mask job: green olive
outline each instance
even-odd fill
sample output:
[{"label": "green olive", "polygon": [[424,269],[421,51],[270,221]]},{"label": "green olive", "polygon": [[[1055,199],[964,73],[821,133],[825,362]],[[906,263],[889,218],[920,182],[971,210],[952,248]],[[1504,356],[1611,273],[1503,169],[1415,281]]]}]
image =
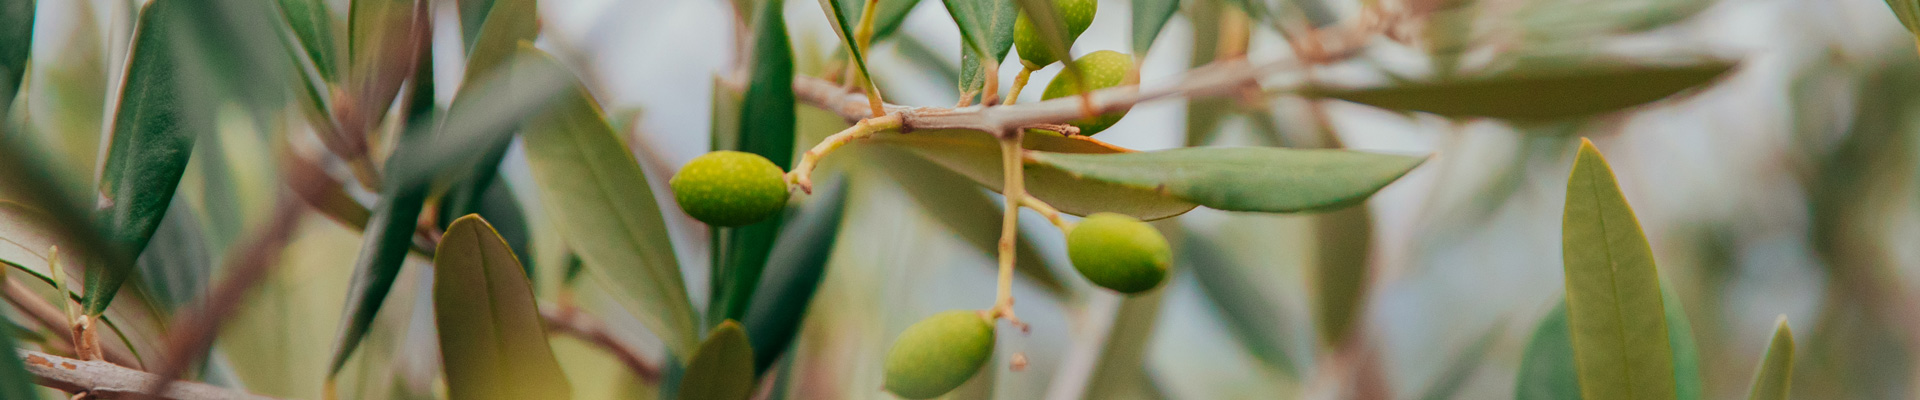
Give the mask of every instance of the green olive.
[{"label": "green olive", "polygon": [[738,151],[715,151],[695,158],[674,175],[669,184],[680,207],[693,217],[710,225],[725,227],[746,225],[764,220],[784,209],[789,194],[781,168],[762,156]]},{"label": "green olive", "polygon": [[[1053,54],[1025,12],[1020,12],[1016,20],[1014,35],[1014,44],[1024,65],[1028,69],[1037,70],[1060,60],[1061,56]],[[1089,27],[1095,16],[1098,5],[1097,0],[1053,0],[1053,5],[1068,27],[1067,47],[1071,47],[1072,43]]]},{"label": "green olive", "polygon": [[[1075,65],[1086,75],[1086,83],[1093,90],[1105,89],[1126,84],[1127,76],[1134,64],[1131,56],[1123,53],[1103,50],[1087,54],[1074,61]],[[1129,109],[1122,109],[1095,117],[1076,120],[1071,123],[1080,129],[1080,135],[1092,135],[1100,132],[1115,124],[1126,115]],[[1070,72],[1064,71],[1051,80],[1043,93],[1042,100],[1047,100],[1076,95],[1082,93]]]},{"label": "green olive", "polygon": [[1074,267],[1088,280],[1100,286],[1127,294],[1136,294],[1157,287],[1166,277],[1172,259],[1170,247],[1164,237],[1151,226],[1130,216],[1111,213],[1097,213],[1086,218],[1071,229],[1067,236],[1069,257]]},{"label": "green olive", "polygon": [[995,340],[995,325],[982,312],[971,310],[953,310],[939,313],[912,325],[900,335],[890,350],[885,361],[885,389],[901,397],[912,399],[927,399],[936,397],[951,391],[964,383],[979,371],[992,357]]}]

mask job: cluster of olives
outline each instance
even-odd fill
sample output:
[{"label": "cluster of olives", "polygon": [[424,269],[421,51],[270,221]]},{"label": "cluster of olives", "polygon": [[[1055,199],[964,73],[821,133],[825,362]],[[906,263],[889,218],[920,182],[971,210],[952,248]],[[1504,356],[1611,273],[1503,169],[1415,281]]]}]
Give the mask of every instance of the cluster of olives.
[{"label": "cluster of olives", "polygon": [[[936,314],[909,327],[896,341],[885,358],[885,389],[904,398],[925,399],[940,396],[958,387],[984,367],[994,352],[997,315],[991,311],[953,310]],[[692,217],[716,227],[741,226],[758,222],[778,214],[789,198],[787,184],[781,168],[760,155],[734,151],[716,151],[700,156],[685,165],[669,182],[679,206]],[[1124,294],[1136,294],[1156,288],[1166,278],[1172,255],[1166,240],[1153,227],[1133,217],[1112,213],[1095,213],[1066,230],[1069,257],[1077,272],[1094,284]],[[1085,79],[1076,79],[1071,69],[1053,78],[1043,93],[1044,101],[1127,84],[1135,63],[1129,55],[1112,51],[1097,51],[1071,61]],[[1060,60],[1040,38],[1028,16],[1023,13],[1016,22],[1015,41],[1023,65],[1029,73]],[[1053,0],[1068,26],[1069,44],[1087,29],[1094,17],[1098,0]],[[1123,109],[1071,122],[1083,135],[1091,135],[1111,127],[1128,112]]]}]

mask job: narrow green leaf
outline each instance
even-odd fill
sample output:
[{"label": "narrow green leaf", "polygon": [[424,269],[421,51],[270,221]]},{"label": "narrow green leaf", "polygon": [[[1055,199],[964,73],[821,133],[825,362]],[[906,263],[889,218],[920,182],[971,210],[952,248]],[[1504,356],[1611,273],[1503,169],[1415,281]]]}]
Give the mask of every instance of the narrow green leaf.
[{"label": "narrow green leaf", "polygon": [[616,297],[653,332],[662,338],[671,354],[691,354],[696,344],[696,321],[659,206],[642,170],[625,145],[621,143],[587,90],[576,83],[563,86],[573,91],[546,113],[528,122],[524,137],[528,161],[549,215],[556,220],[566,244],[580,255],[589,274],[615,288]]},{"label": "narrow green leaf", "polygon": [[986,69],[981,60],[987,60],[994,65],[1001,65],[1012,45],[1014,28],[1019,12],[1014,0],[942,0],[963,36],[960,69],[959,89],[963,97],[977,96],[984,90]]},{"label": "narrow green leaf", "polygon": [[355,114],[347,115],[363,125],[348,132],[363,131],[378,126],[398,94],[403,82],[413,75],[419,61],[417,49],[419,40],[425,40],[431,12],[427,8],[428,2],[416,0],[352,0],[349,8],[346,86]]},{"label": "narrow green leaf", "polygon": [[570,388],[548,344],[546,331],[536,305],[531,286],[514,252],[485,220],[474,214],[459,219],[449,226],[435,253],[433,293],[434,313],[449,395],[453,399],[570,399]]},{"label": "narrow green leaf", "polygon": [[335,22],[325,0],[279,0],[282,15],[289,24],[301,48],[314,65],[320,77],[326,82],[337,82],[337,73],[340,50],[336,41]]},{"label": "narrow green leaf", "polygon": [[1029,151],[1027,158],[1038,165],[1054,167],[1078,177],[1144,190],[1155,190],[1177,199],[1227,211],[1290,212],[1331,210],[1357,204],[1422,163],[1426,158],[1337,150],[1302,150],[1278,148],[1249,147],[1245,148],[1186,148],[1160,151],[1116,154],[1070,154]]},{"label": "narrow green leaf", "polygon": [[1132,20],[1132,47],[1135,57],[1144,57],[1161,31],[1179,7],[1179,0],[1131,0]]},{"label": "narrow green leaf", "polygon": [[1563,225],[1563,258],[1565,262],[1568,317],[1584,400],[1627,399],[1676,399],[1675,367],[1659,279],[1652,252],[1605,159],[1589,142],[1583,140],[1568,186]]},{"label": "narrow green leaf", "polygon": [[1288,376],[1297,377],[1299,373],[1287,348],[1290,338],[1285,325],[1293,321],[1284,314],[1285,309],[1259,288],[1243,269],[1249,267],[1235,263],[1218,243],[1195,232],[1186,232],[1178,236],[1185,238],[1177,249],[1180,265],[1189,267],[1202,294],[1221,314],[1228,332],[1256,359]]},{"label": "narrow green leaf", "polygon": [[1692,334],[1691,324],[1678,297],[1664,281],[1661,288],[1664,318],[1667,324],[1668,338],[1672,348],[1676,399],[1681,400],[1704,400],[1704,383],[1702,379],[1699,350]]},{"label": "narrow green leaf", "polygon": [[[4,349],[10,353],[7,357],[0,358],[0,398],[13,399],[37,399],[35,377],[26,371],[21,358],[12,354],[17,348],[12,334],[0,334],[0,349]],[[8,328],[17,327],[10,322],[7,322]],[[0,317],[0,321],[6,320],[4,317]]]},{"label": "narrow green leaf", "polygon": [[854,66],[862,77],[869,77],[869,85],[873,84],[870,80],[871,75],[867,66],[864,52],[854,36],[856,22],[858,17],[841,11],[837,4],[836,0],[817,0],[826,14],[831,25],[841,40],[844,47],[851,56]]},{"label": "narrow green leaf", "polygon": [[476,37],[470,45],[466,70],[465,81],[470,82],[487,76],[506,64],[519,50],[523,43],[533,41],[538,33],[537,0],[493,0]]},{"label": "narrow green leaf", "polygon": [[373,213],[363,234],[361,248],[349,286],[346,305],[340,330],[336,337],[333,356],[329,369],[330,376],[339,374],[352,354],[363,341],[401,270],[418,225],[417,221],[424,205],[428,188],[420,185],[394,186],[390,184],[373,208]]},{"label": "narrow green leaf", "polygon": [[756,375],[764,373],[784,354],[797,337],[803,320],[825,274],[829,259],[838,240],[846,205],[846,199],[849,185],[839,179],[825,182],[784,227],[769,259],[761,289],[755,292],[751,302],[751,310],[743,324],[756,334],[750,335],[754,349],[754,371]]},{"label": "narrow green leaf", "polygon": [[463,44],[469,49],[473,46],[480,34],[483,21],[487,18],[495,0],[456,0],[462,31]]},{"label": "narrow green leaf", "polygon": [[[877,43],[895,33],[911,10],[918,4],[920,0],[877,0],[876,13],[873,23],[873,33],[872,42]],[[854,21],[860,20],[863,16],[865,0],[835,0],[841,12]]]},{"label": "narrow green leaf", "polygon": [[1775,330],[1752,383],[1748,400],[1787,400],[1792,376],[1795,345],[1794,338],[1785,316],[1781,315],[1777,320]]},{"label": "narrow green leaf", "polygon": [[[1096,212],[1115,212],[1147,220],[1161,219],[1181,214],[1195,207],[1193,203],[1167,196],[1151,188],[1142,188],[1077,177],[1062,169],[1043,164],[1027,166],[1025,181],[1030,194],[1069,214],[1084,216]],[[1001,156],[997,141],[990,135],[976,131],[949,130],[945,131],[917,131],[905,134],[887,134],[876,137],[870,142],[904,148],[929,161],[959,173],[991,189],[999,190],[1003,176],[1001,169]],[[1080,136],[1066,137],[1055,134],[1037,133],[1025,135],[1024,148],[1050,152],[1106,154],[1132,151]]]},{"label": "narrow green leaf", "polygon": [[150,250],[140,255],[136,261],[137,272],[134,277],[137,285],[159,312],[168,313],[192,305],[210,285],[215,261],[197,215],[182,197],[176,197],[161,225],[154,236]]},{"label": "narrow green leaf", "polygon": [[[1515,394],[1515,400],[1580,400],[1582,397],[1575,353],[1568,320],[1566,304],[1563,300],[1554,307],[1535,329],[1523,353]],[[1678,306],[1679,302],[1671,292],[1665,292],[1663,303],[1677,305],[1664,309],[1668,330],[1668,337],[1676,342],[1672,358],[1676,380],[1699,379],[1696,371],[1689,377],[1687,370],[1698,371],[1697,351],[1684,350],[1680,347],[1692,347],[1690,334],[1686,330],[1686,317]],[[1698,399],[1700,395],[1697,389],[1690,393],[1677,390],[1679,399]]]},{"label": "narrow green leaf", "polygon": [[1715,60],[1686,65],[1656,66],[1586,65],[1519,69],[1489,75],[1366,89],[1339,89],[1317,88],[1305,90],[1308,95],[1335,98],[1393,110],[1426,112],[1454,118],[1483,117],[1522,121],[1552,121],[1612,112],[1667,98],[1687,90],[1714,82],[1737,66],[1734,62]]},{"label": "narrow green leaf", "polygon": [[[196,139],[196,133],[188,129],[189,110],[174,49],[179,18],[186,11],[178,0],[160,0],[149,4],[140,14],[116,114],[98,181],[100,203],[97,208],[100,229],[120,254],[139,255],[158,227],[185,171]],[[118,262],[87,268],[85,313],[94,316],[104,312],[132,270],[131,263]]]},{"label": "narrow green leaf", "polygon": [[1369,282],[1369,272],[1372,238],[1372,219],[1367,207],[1349,207],[1313,216],[1315,254],[1312,277],[1314,315],[1322,344],[1333,346],[1348,340],[1357,320],[1363,317]]},{"label": "narrow green leaf", "polygon": [[31,50],[36,4],[36,0],[0,0],[0,116],[5,116],[10,108],[11,103],[21,85]]},{"label": "narrow green leaf", "polygon": [[[926,160],[895,149],[875,148],[872,152],[874,169],[886,172],[920,208],[976,250],[990,259],[997,257],[1000,224],[1004,205],[971,183],[967,177]],[[1016,256],[1015,265],[1016,273],[1057,298],[1067,299],[1075,295],[1066,285],[1051,261],[1039,253],[1031,230],[1021,230],[1015,249]]]},{"label": "narrow green leaf", "polygon": [[683,400],[745,400],[752,396],[755,382],[754,365],[754,351],[749,342],[747,334],[737,322],[728,320],[719,324],[700,345],[689,362],[684,376],[681,381],[677,398]]},{"label": "narrow green leaf", "polygon": [[1903,26],[1915,35],[1920,35],[1920,1],[1914,0],[1886,0],[1886,2]]},{"label": "narrow green leaf", "polygon": [[[751,76],[739,116],[739,133],[736,147],[714,149],[743,151],[763,156],[784,170],[791,167],[795,144],[795,95],[792,89],[793,57],[782,12],[784,0],[762,1],[755,22]],[[777,216],[766,221],[735,228],[720,228],[712,230],[716,252],[713,259],[714,287],[706,321],[710,326],[724,320],[746,320],[750,301],[765,269],[783,220]]]}]

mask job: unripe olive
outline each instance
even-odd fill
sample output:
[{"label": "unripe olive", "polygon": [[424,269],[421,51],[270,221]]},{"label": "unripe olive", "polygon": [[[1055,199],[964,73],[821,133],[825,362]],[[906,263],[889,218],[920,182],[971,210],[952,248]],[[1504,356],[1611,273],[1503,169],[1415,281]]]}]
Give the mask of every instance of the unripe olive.
[{"label": "unripe olive", "polygon": [[[1086,76],[1086,83],[1093,91],[1127,84],[1127,76],[1134,64],[1130,55],[1117,52],[1104,50],[1086,54],[1073,62]],[[1088,90],[1081,90],[1070,71],[1064,71],[1051,80],[1043,93],[1042,100],[1047,100],[1076,95]],[[1081,135],[1092,135],[1111,127],[1126,115],[1129,109],[1122,109],[1093,117],[1073,121],[1072,125],[1079,127]]]},{"label": "unripe olive", "polygon": [[[1020,12],[1016,20],[1014,35],[1014,44],[1021,59],[1026,68],[1036,70],[1060,60],[1061,56],[1053,54],[1025,12]],[[1098,4],[1098,0],[1053,0],[1053,5],[1068,28],[1067,44],[1069,48],[1076,39],[1089,27],[1095,16]]]},{"label": "unripe olive", "polygon": [[669,184],[680,207],[693,217],[710,225],[726,227],[746,225],[761,221],[783,210],[789,194],[782,170],[769,160],[756,154],[734,151],[714,151],[695,158],[674,175]]},{"label": "unripe olive", "polygon": [[1156,287],[1165,279],[1172,258],[1170,248],[1164,237],[1151,226],[1133,217],[1112,213],[1097,213],[1084,219],[1067,234],[1067,243],[1070,259],[1075,269],[1090,281],[1100,286],[1127,294],[1139,293]]},{"label": "unripe olive", "polygon": [[966,382],[987,363],[993,354],[995,338],[993,321],[977,310],[953,310],[939,313],[912,325],[899,336],[885,359],[885,389],[901,397],[912,399],[929,399],[945,394]]}]

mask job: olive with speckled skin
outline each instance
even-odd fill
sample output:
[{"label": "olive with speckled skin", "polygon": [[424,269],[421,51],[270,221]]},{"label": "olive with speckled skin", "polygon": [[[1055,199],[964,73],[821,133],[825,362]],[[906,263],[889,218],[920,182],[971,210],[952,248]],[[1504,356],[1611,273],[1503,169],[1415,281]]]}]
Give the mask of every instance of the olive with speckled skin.
[{"label": "olive with speckled skin", "polygon": [[735,151],[715,151],[695,158],[674,175],[669,184],[680,207],[691,216],[712,226],[730,227],[751,224],[767,219],[784,208],[788,198],[788,190],[781,168],[760,155]]},{"label": "olive with speckled skin", "polygon": [[1112,213],[1097,213],[1084,219],[1067,234],[1069,257],[1075,269],[1090,281],[1100,286],[1127,294],[1137,294],[1157,287],[1166,277],[1172,259],[1170,247],[1164,237],[1151,226],[1133,217]]},{"label": "olive with speckled skin", "polygon": [[927,399],[937,397],[951,391],[964,383],[980,370],[992,357],[994,346],[994,322],[978,310],[952,310],[939,313],[912,325],[898,337],[887,355],[884,365],[886,390],[904,398],[913,399]]},{"label": "olive with speckled skin", "polygon": [[[1104,89],[1126,84],[1126,78],[1134,63],[1130,55],[1118,52],[1104,50],[1087,54],[1073,62],[1087,75],[1086,83],[1094,90]],[[1084,118],[1070,122],[1079,129],[1081,135],[1094,135],[1114,125],[1127,114],[1130,108],[1111,112],[1092,118]],[[1077,95],[1082,92],[1069,72],[1062,72],[1051,80],[1043,93],[1042,100],[1050,100],[1058,98]]]},{"label": "olive with speckled skin", "polygon": [[[1025,67],[1031,70],[1037,70],[1060,60],[1061,56],[1052,53],[1025,12],[1020,12],[1015,23],[1014,39],[1015,47]],[[1054,7],[1068,28],[1067,45],[1070,49],[1072,43],[1089,27],[1097,11],[1098,0],[1053,0]]]}]

